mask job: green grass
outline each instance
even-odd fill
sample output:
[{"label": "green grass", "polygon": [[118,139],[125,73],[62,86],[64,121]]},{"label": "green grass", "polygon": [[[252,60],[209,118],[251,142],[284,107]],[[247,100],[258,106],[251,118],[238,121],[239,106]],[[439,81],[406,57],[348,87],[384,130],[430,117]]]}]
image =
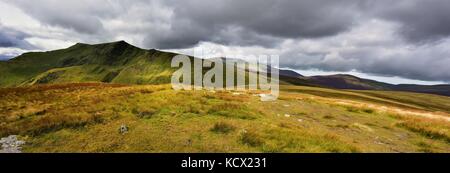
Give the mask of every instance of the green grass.
[{"label": "green grass", "polygon": [[[416,93],[417,94],[412,94],[408,92],[402,92],[382,91],[352,91],[354,92],[361,93],[365,95],[386,99],[398,102],[405,103],[429,110],[437,111],[441,111],[445,112],[450,113],[450,109],[449,108],[450,106],[449,97],[426,94]],[[428,99],[431,98],[433,99]]]},{"label": "green grass", "polygon": [[374,103],[382,105],[390,105],[401,108],[410,109],[436,111],[440,111],[450,113],[450,104],[449,97],[429,94],[415,93],[408,92],[388,91],[372,91],[350,90],[336,90],[323,88],[307,87],[300,87],[285,85],[281,89],[285,91],[302,93],[309,94],[317,96],[333,98],[338,99],[350,99],[354,101],[367,102]]},{"label": "green grass", "polygon": [[396,123],[397,127],[401,127],[431,139],[440,140],[444,141],[450,144],[450,124],[440,121],[436,120],[432,120],[421,118],[410,118],[398,117],[403,121]]},{"label": "green grass", "polygon": [[264,144],[264,141],[262,137],[257,132],[253,131],[250,131],[244,130],[240,132],[240,140],[243,144],[248,145],[252,147],[256,147],[260,146]]},{"label": "green grass", "polygon": [[[40,85],[25,87],[0,89],[0,136],[18,134],[27,141],[24,152],[449,152],[448,133],[448,123],[405,115],[393,115],[392,113],[355,105],[351,107],[352,111],[336,103],[334,96],[327,97],[314,94],[282,91],[279,100],[272,102],[261,102],[255,94],[260,91],[246,92],[240,95],[234,95],[230,92],[188,91],[173,91],[170,85],[121,85],[89,83],[81,84]],[[129,126],[129,133],[123,134],[117,132],[121,125]],[[321,92],[320,88],[297,87],[295,89],[302,90],[306,89]],[[361,101],[359,103],[379,104],[379,102]],[[398,104],[390,104],[387,100],[383,106],[395,106]],[[420,109],[426,113],[428,109]],[[286,118],[285,114],[292,115]]]}]

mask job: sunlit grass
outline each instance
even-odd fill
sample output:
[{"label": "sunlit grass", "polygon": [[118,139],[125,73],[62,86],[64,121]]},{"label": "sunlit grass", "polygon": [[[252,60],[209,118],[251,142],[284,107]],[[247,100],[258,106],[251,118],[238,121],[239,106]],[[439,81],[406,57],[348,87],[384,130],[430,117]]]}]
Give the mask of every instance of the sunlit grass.
[{"label": "sunlit grass", "polygon": [[[150,85],[136,86],[88,83],[82,84],[41,85],[28,87],[0,89],[0,137],[17,134],[28,141],[24,148],[24,152],[399,152],[449,152],[448,133],[449,123],[410,116],[395,116],[386,112],[367,107],[335,105],[326,100],[334,97],[317,96],[308,93],[282,92],[279,100],[272,102],[261,102],[255,92],[244,92],[237,96],[234,92],[186,91],[173,91],[170,85]],[[118,132],[122,125],[129,127],[129,131],[125,135]],[[318,93],[323,89],[317,89]]]}]

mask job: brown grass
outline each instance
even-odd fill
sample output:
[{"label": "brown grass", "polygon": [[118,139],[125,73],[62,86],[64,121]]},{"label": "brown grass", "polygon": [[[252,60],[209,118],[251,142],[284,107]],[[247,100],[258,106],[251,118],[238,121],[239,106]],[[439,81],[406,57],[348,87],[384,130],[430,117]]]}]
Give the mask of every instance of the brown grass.
[{"label": "brown grass", "polygon": [[225,134],[235,130],[235,127],[232,125],[225,122],[219,122],[215,123],[213,127],[210,130],[213,132],[217,133],[221,133]]},{"label": "brown grass", "polygon": [[410,131],[414,132],[431,139],[434,139],[446,141],[448,143],[450,143],[450,125],[444,121],[437,120],[417,117],[409,117],[394,115],[390,115],[400,119],[401,121],[395,124],[398,127],[404,128]]},{"label": "brown grass", "polygon": [[245,130],[241,132],[240,141],[241,142],[244,144],[248,145],[252,147],[256,147],[260,146],[264,144],[264,141],[262,137],[256,132],[252,130],[246,131],[248,130]]}]

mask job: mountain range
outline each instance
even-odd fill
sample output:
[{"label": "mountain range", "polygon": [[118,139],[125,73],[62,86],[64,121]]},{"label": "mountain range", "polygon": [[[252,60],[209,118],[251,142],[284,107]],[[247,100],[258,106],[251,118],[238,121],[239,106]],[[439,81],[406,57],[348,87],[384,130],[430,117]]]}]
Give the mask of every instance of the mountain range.
[{"label": "mountain range", "polygon": [[[124,41],[99,44],[94,45],[79,43],[65,49],[43,52],[33,52],[25,53],[19,56],[6,61],[0,61],[0,87],[11,87],[32,85],[37,84],[60,83],[99,82],[110,83],[135,84],[159,84],[170,83],[172,74],[176,69],[171,67],[171,58],[177,54],[153,49],[148,50],[139,48]],[[367,79],[359,78],[355,76],[340,74],[324,76],[304,76],[294,71],[280,69],[280,82],[286,84],[310,86],[340,89],[402,91],[426,93],[441,95],[450,96],[450,85],[420,85],[404,84],[396,85]]]}]

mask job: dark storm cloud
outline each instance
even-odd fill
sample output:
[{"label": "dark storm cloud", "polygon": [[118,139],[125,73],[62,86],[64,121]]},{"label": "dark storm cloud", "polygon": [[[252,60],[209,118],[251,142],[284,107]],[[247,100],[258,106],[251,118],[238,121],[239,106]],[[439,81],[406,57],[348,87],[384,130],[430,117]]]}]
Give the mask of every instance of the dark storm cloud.
[{"label": "dark storm cloud", "polygon": [[[396,1],[382,0],[373,1],[369,0],[358,1],[354,0],[342,0],[338,1],[320,0],[287,1],[279,0],[260,1],[254,0],[241,1],[237,0],[224,1],[218,0],[202,1],[198,0],[190,1],[169,1],[162,3],[173,8],[173,16],[170,27],[165,37],[158,34],[149,34],[146,42],[148,46],[167,48],[178,48],[191,47],[201,41],[209,41],[222,44],[243,46],[252,45],[258,45],[266,47],[271,47],[278,44],[280,40],[275,38],[288,38],[292,39],[305,38],[318,38],[337,35],[350,29],[357,23],[366,20],[377,18],[394,22],[400,25],[398,32],[404,39],[413,44],[440,40],[450,35],[450,1],[444,0],[432,0],[428,1],[418,0],[400,0]],[[230,27],[239,28],[239,30],[229,30]],[[229,35],[236,35],[235,39],[230,39]],[[238,39],[240,36],[246,36],[246,39]]]},{"label": "dark storm cloud", "polygon": [[110,17],[115,9],[110,6],[112,4],[105,2],[101,3],[98,1],[90,1],[86,0],[72,1],[46,0],[31,3],[30,1],[24,0],[15,0],[10,2],[22,8],[24,12],[46,25],[59,27],[74,30],[81,33],[88,34],[98,34],[105,29],[104,28],[101,20],[106,17]]},{"label": "dark storm cloud", "polygon": [[25,40],[25,39],[30,36],[25,33],[15,30],[11,28],[5,27],[0,24],[0,47],[14,48],[15,47],[23,49],[31,49],[35,47],[29,43]]},{"label": "dark storm cloud", "polygon": [[384,19],[396,22],[401,26],[400,30],[398,32],[405,38],[412,43],[422,43],[438,41],[446,37],[450,36],[450,1],[446,0],[398,0],[387,3],[385,2],[377,2],[371,3],[372,7],[376,7],[375,15]]},{"label": "dark storm cloud", "polygon": [[[165,22],[170,26],[162,30],[154,31],[149,28],[144,40],[144,45],[148,47],[167,48],[180,48],[191,47],[202,41],[207,41],[230,45],[238,45],[242,46],[255,45],[270,47],[277,45],[281,39],[318,38],[337,35],[350,29],[357,23],[374,18],[378,18],[395,22],[400,25],[399,33],[412,43],[418,42],[439,40],[450,35],[450,0],[398,0],[394,1],[386,0],[270,0],[263,1],[257,0],[205,0],[192,0],[188,1],[170,0],[163,1],[151,0],[117,1],[119,0],[101,1],[94,0],[68,1],[42,0],[38,3],[32,3],[22,0],[4,0],[20,7],[24,12],[37,19],[46,25],[55,26],[74,30],[80,33],[95,35],[102,34],[114,28],[104,28],[104,20],[128,14],[130,9],[133,5],[144,6],[151,4],[157,8],[168,8],[173,15]],[[140,21],[153,18],[146,13],[142,13],[141,16],[137,15],[135,20]],[[132,18],[124,22],[133,22]],[[229,39],[231,35],[236,35],[233,39]],[[153,10],[150,6],[149,10]]]},{"label": "dark storm cloud", "polygon": [[[439,81],[450,82],[450,72],[447,65],[450,64],[450,54],[449,50],[450,40],[445,41],[431,46],[426,45],[407,47],[397,45],[386,42],[386,46],[375,46],[352,48],[330,46],[330,41],[318,50],[314,51],[302,50],[302,47],[292,48],[280,56],[285,59],[280,60],[281,66],[289,67],[295,69],[318,69],[326,71],[339,71],[343,72],[355,70],[364,73],[390,77],[397,76],[411,79],[415,79],[427,81]],[[349,39],[351,45],[354,41]],[[363,42],[361,45],[365,45]],[[396,42],[395,40],[390,40]]]},{"label": "dark storm cloud", "polygon": [[265,47],[274,47],[278,45],[282,40],[282,39],[268,35],[259,34],[254,31],[252,31],[237,27],[226,27],[215,30],[212,30],[198,26],[186,25],[181,27],[177,26],[173,27],[170,32],[166,32],[169,34],[156,34],[158,33],[149,34],[144,41],[144,45],[145,44],[150,47],[155,47],[163,49],[171,49],[188,48],[196,45],[202,41],[207,41],[226,45],[243,46],[248,46],[257,45]]},{"label": "dark storm cloud", "polygon": [[334,35],[347,30],[351,27],[358,16],[351,12],[360,5],[353,0],[341,1],[314,0],[298,1],[290,1],[270,0],[266,1],[252,0],[240,1],[242,0],[231,0],[227,1],[217,0],[201,1],[197,0],[191,1],[175,1],[166,1],[165,5],[173,7],[173,17],[171,23],[172,24],[167,36],[161,36],[153,34],[149,34],[147,41],[148,45],[152,46],[168,48],[180,48],[193,46],[201,41],[208,41],[230,45],[258,45],[266,47],[270,47],[276,45],[280,40],[276,38],[316,38]]}]

